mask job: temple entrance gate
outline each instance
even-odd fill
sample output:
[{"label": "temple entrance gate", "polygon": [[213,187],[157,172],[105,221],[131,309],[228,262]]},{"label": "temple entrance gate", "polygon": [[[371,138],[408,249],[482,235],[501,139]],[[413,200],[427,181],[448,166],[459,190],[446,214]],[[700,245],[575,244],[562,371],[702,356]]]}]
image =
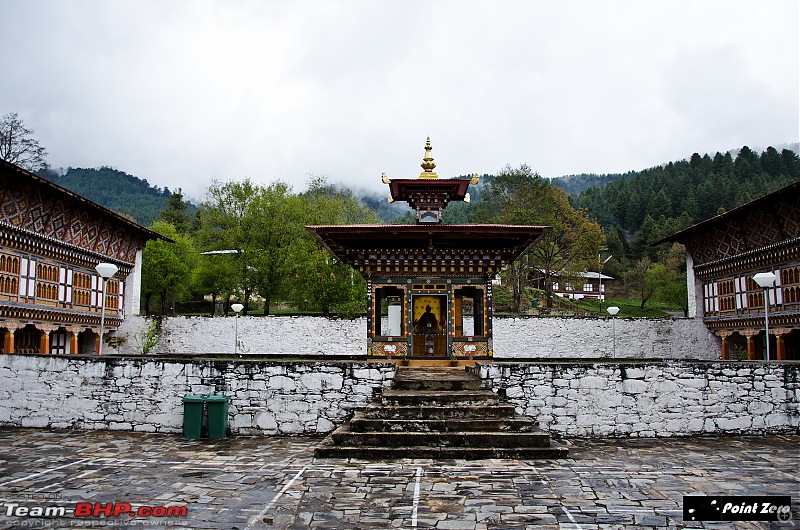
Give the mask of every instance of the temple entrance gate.
[{"label": "temple entrance gate", "polygon": [[324,246],[341,261],[355,267],[367,281],[367,351],[369,357],[381,359],[488,359],[492,357],[492,282],[499,272],[532,245],[549,228],[541,226],[459,224],[443,224],[442,212],[450,201],[469,201],[468,185],[478,183],[478,177],[439,179],[435,172],[429,138],[422,165],[423,171],[417,179],[391,180],[384,173],[382,181],[390,186],[390,201],[405,200],[417,213],[417,223],[412,225],[336,225],[307,227]]}]

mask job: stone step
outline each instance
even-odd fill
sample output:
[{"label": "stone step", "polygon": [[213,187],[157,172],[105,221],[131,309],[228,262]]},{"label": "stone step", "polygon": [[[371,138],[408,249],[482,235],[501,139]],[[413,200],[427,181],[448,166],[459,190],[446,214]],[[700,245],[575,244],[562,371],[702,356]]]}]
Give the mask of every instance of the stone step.
[{"label": "stone step", "polygon": [[489,419],[485,418],[458,418],[436,419],[399,419],[369,418],[357,413],[350,422],[350,429],[354,432],[427,432],[431,433],[446,432],[473,432],[477,431],[484,432],[488,431],[507,432],[532,432],[538,429],[538,422],[530,418],[521,417]]},{"label": "stone step", "polygon": [[430,371],[424,371],[412,369],[398,369],[393,382],[393,390],[418,390],[441,391],[474,390],[481,390],[481,379],[460,369],[448,368]]},{"label": "stone step", "polygon": [[465,405],[482,405],[487,406],[495,404],[499,402],[499,396],[489,390],[464,390],[441,392],[442,391],[419,390],[387,390],[382,393],[382,403],[386,405],[416,406],[423,405],[446,405],[457,403]]},{"label": "stone step", "polygon": [[513,405],[498,402],[490,406],[480,405],[449,404],[445,406],[431,405],[420,405],[408,406],[392,405],[370,404],[361,411],[362,416],[366,418],[385,419],[437,419],[460,418],[507,419],[515,416],[515,409]]},{"label": "stone step", "polygon": [[331,434],[334,443],[343,446],[373,446],[392,447],[415,446],[446,447],[547,447],[551,444],[549,434],[540,430],[529,432],[481,431],[453,432],[374,432],[353,432],[348,421]]},{"label": "stone step", "polygon": [[424,458],[473,459],[496,458],[563,458],[569,453],[566,446],[552,442],[548,433],[539,429],[536,420],[516,414],[514,407],[489,390],[482,390],[480,378],[459,368],[412,368],[400,367],[396,372],[391,390],[385,390],[378,401],[357,412],[351,420],[346,422],[327,437],[314,452],[316,457],[361,458],[367,459]]},{"label": "stone step", "polygon": [[395,447],[375,446],[335,446],[330,436],[315,449],[315,458],[349,458],[370,460],[383,459],[464,459],[468,460],[491,459],[551,459],[566,458],[568,454],[568,447],[552,441],[549,447],[442,447],[420,446]]}]

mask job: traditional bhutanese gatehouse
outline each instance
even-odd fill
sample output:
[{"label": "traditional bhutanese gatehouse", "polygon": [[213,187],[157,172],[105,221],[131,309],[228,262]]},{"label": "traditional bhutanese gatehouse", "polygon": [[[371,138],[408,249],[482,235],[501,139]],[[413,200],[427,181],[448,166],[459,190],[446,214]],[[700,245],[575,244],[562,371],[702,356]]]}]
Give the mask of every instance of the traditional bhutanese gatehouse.
[{"label": "traditional bhutanese gatehouse", "polygon": [[103,282],[95,270],[97,263],[111,263],[118,267],[118,273],[106,283],[104,330],[115,331],[126,314],[137,314],[139,310],[141,279],[141,251],[147,240],[161,237],[116,213],[8,162],[0,161],[0,332],[3,336],[0,353],[94,353],[99,351]]},{"label": "traditional bhutanese gatehouse", "polygon": [[800,181],[672,235],[655,244],[672,241],[686,245],[689,295],[689,316],[702,316],[707,327],[722,339],[722,359],[733,359],[746,354],[748,359],[764,359],[766,350],[765,331],[765,291],[753,278],[756,273],[773,272],[777,280],[767,290],[771,358],[781,360],[800,359]]},{"label": "traditional bhutanese gatehouse", "polygon": [[491,358],[493,353],[492,318],[492,278],[536,241],[547,228],[542,226],[442,224],[442,212],[449,202],[468,200],[467,186],[478,183],[477,174],[470,179],[438,179],[428,138],[421,173],[417,179],[391,180],[384,174],[383,181],[390,186],[390,201],[407,201],[416,212],[417,225],[348,225],[307,227],[339,260],[356,268],[368,282],[367,329],[368,356],[375,358],[402,358],[431,360]]}]

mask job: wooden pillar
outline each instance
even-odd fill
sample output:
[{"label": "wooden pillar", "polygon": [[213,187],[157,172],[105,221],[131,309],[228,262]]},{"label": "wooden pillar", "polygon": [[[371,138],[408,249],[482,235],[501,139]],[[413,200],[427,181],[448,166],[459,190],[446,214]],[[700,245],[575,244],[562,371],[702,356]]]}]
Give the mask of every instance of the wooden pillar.
[{"label": "wooden pillar", "polygon": [[15,353],[15,343],[14,332],[18,329],[22,328],[24,326],[18,322],[5,322],[1,325],[7,329],[4,337],[3,348],[3,352],[10,354]]},{"label": "wooden pillar", "polygon": [[4,341],[4,352],[10,354],[15,353],[14,336],[15,329],[9,329],[5,332]]},{"label": "wooden pillar", "polygon": [[95,332],[96,333],[97,333],[95,341],[95,345],[94,354],[95,354],[99,355],[100,349],[100,340],[99,331]]},{"label": "wooden pillar", "polygon": [[729,331],[722,331],[715,334],[720,337],[722,342],[721,346],[721,350],[722,360],[730,360],[730,344],[728,338],[734,333]]},{"label": "wooden pillar", "polygon": [[747,348],[748,360],[757,360],[757,355],[754,338],[756,336],[761,332],[759,331],[748,330],[740,333],[747,338]]},{"label": "wooden pillar", "polygon": [[462,303],[462,297],[454,295],[452,299],[453,307],[453,320],[452,324],[453,334],[454,337],[459,337],[463,336],[463,326]]},{"label": "wooden pillar", "polygon": [[792,330],[784,328],[780,328],[773,331],[776,336],[777,349],[776,356],[776,360],[782,361],[786,359],[786,347],[785,343],[784,336],[789,334]]},{"label": "wooden pillar", "polygon": [[40,349],[39,354],[49,354],[50,344],[50,337],[48,331],[42,330],[40,337]]},{"label": "wooden pillar", "polygon": [[79,339],[78,335],[82,329],[78,327],[70,327],[66,329],[70,334],[70,354],[79,354]]},{"label": "wooden pillar", "polygon": [[41,331],[40,342],[40,349],[39,353],[44,354],[50,354],[50,333],[58,329],[57,326],[51,325],[38,325],[37,328]]}]

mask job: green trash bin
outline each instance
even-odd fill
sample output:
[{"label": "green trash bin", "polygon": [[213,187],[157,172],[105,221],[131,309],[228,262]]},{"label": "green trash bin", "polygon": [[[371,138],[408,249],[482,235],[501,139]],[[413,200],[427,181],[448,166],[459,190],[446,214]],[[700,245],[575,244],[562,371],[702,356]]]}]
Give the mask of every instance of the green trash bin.
[{"label": "green trash bin", "polygon": [[531,299],[532,308],[535,309],[538,307],[538,302],[540,301],[536,298],[532,298],[534,299]]},{"label": "green trash bin", "polygon": [[183,432],[184,438],[196,440],[200,439],[202,426],[204,404],[205,400],[205,396],[188,395],[183,396],[184,410],[184,415]]},{"label": "green trash bin", "polygon": [[223,396],[211,395],[206,397],[207,410],[208,416],[208,435],[210,439],[214,439],[225,438],[227,434],[228,408],[229,396]]}]

